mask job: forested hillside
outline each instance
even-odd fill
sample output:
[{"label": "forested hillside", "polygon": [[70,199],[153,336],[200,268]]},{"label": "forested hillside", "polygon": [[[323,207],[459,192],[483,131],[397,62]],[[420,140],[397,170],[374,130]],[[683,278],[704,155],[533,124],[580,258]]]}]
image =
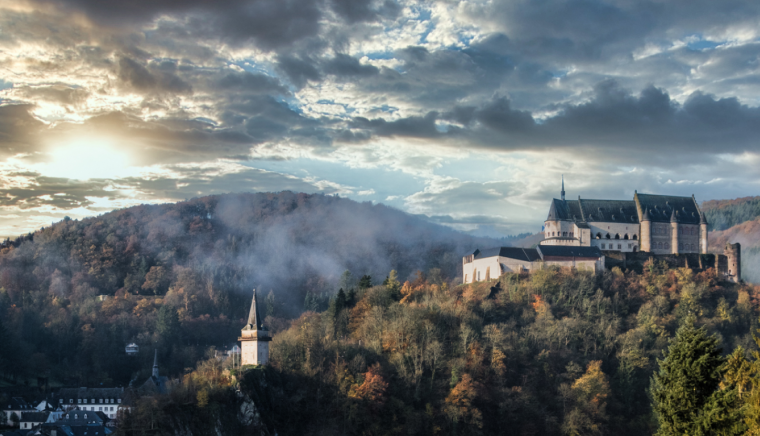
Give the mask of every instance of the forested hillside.
[{"label": "forested hillside", "polygon": [[754,220],[760,216],[760,196],[754,197],[746,197],[729,200],[713,200],[702,202],[701,209],[707,218],[709,230],[725,230],[731,227],[745,222]]},{"label": "forested hillside", "polygon": [[[163,414],[182,409],[183,426],[193,434],[226,433],[235,423],[234,434],[318,435],[349,434],[505,434],[528,435],[641,435],[654,434],[661,422],[681,431],[662,434],[738,434],[757,423],[760,393],[758,354],[752,336],[758,326],[759,286],[716,282],[713,269],[698,274],[686,268],[671,270],[662,262],[647,263],[641,273],[616,269],[597,275],[582,271],[548,268],[529,275],[508,274],[488,282],[453,287],[436,276],[421,274],[403,284],[391,277],[381,286],[359,286],[348,293],[340,292],[322,313],[306,312],[288,328],[275,334],[271,347],[271,366],[245,372],[225,371],[222,362],[209,360],[188,376],[175,395],[140,402],[134,419],[120,427],[119,434],[172,434],[169,424],[150,431],[155,405]],[[253,400],[260,420],[223,422],[225,410],[238,410],[245,399]],[[236,398],[228,393],[238,383],[246,398]],[[659,401],[653,410],[649,387]],[[658,383],[653,386],[651,377],[658,370]],[[730,424],[738,431],[720,431]],[[737,348],[725,366],[722,362]]]},{"label": "forested hillside", "polygon": [[[213,196],[172,204],[133,207],[78,221],[68,219],[19,239],[5,242],[0,250],[0,319],[13,340],[15,352],[3,359],[32,363],[22,366],[7,364],[3,370],[21,378],[50,373],[59,381],[126,383],[134,371],[149,367],[151,349],[158,343],[165,368],[174,373],[194,364],[208,345],[224,345],[234,342],[250,301],[251,289],[256,287],[269,303],[269,316],[296,317],[306,308],[326,307],[327,299],[337,291],[342,273],[347,270],[358,277],[365,275],[381,280],[394,268],[404,279],[414,271],[437,268],[447,281],[457,276],[463,254],[477,247],[498,245],[501,241],[468,236],[382,205],[373,205],[330,196],[283,192],[275,194],[248,194]],[[134,341],[145,348],[140,363],[123,359],[125,344]]]}]

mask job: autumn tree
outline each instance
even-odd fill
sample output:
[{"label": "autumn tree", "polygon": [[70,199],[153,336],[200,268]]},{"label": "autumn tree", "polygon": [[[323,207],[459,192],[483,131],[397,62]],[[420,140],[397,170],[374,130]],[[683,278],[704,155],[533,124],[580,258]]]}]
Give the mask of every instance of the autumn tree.
[{"label": "autumn tree", "polygon": [[566,411],[563,426],[564,433],[572,436],[589,435],[599,435],[604,434],[605,424],[608,418],[606,412],[607,399],[610,393],[610,385],[607,377],[601,369],[602,361],[598,360],[589,363],[586,372],[570,386],[568,394],[571,405],[570,409]]},{"label": "autumn tree", "polygon": [[482,387],[480,383],[474,380],[470,374],[465,373],[460,380],[449,393],[445,400],[444,410],[446,414],[455,424],[460,423],[467,425],[473,430],[482,428],[483,424],[483,416],[481,412],[474,404]]}]

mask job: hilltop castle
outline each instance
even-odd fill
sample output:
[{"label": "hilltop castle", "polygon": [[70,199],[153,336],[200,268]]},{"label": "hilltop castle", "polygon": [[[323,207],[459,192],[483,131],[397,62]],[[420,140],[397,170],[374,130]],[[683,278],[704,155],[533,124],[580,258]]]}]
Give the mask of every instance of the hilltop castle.
[{"label": "hilltop castle", "polygon": [[566,200],[563,178],[560,199],[552,199],[543,230],[544,238],[536,249],[500,248],[475,252],[463,258],[463,283],[498,277],[501,273],[528,271],[550,264],[575,267],[582,266],[597,272],[605,268],[643,261],[656,256],[674,266],[703,269],[714,266],[717,275],[729,281],[737,282],[741,281],[740,244],[727,244],[723,254],[708,254],[708,223],[694,196],[688,197],[634,193],[633,200],[592,200],[586,199]]},{"label": "hilltop castle", "polygon": [[708,245],[707,222],[694,196],[686,197],[634,193],[633,200],[590,200],[586,199],[566,200],[563,179],[560,199],[552,199],[548,216],[544,224],[544,239],[540,245],[594,246],[607,251],[632,252],[642,251],[654,254],[707,253]]}]

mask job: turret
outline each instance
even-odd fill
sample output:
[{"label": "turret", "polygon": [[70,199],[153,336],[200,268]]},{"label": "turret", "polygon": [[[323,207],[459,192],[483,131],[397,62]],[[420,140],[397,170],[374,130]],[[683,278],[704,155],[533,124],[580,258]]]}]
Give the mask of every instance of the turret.
[{"label": "turret", "polygon": [[673,209],[670,220],[671,230],[671,253],[679,253],[679,244],[678,219],[677,214],[675,209]]},{"label": "turret", "polygon": [[561,196],[561,200],[565,201],[565,197],[564,180],[564,175],[562,175],[562,181]]},{"label": "turret", "polygon": [[251,307],[249,313],[248,322],[242,330],[239,339],[241,342],[241,365],[262,365],[267,363],[269,355],[268,344],[272,339],[268,331],[265,330],[262,324],[257,305],[256,291],[254,288]]},{"label": "turret", "polygon": [[651,218],[648,209],[645,209],[640,222],[640,251],[647,252],[651,252]]},{"label": "turret", "polygon": [[706,254],[708,251],[708,223],[704,214],[704,212],[700,212],[700,223],[699,221],[700,227],[699,233],[700,243],[700,253]]},{"label": "turret", "polygon": [[728,268],[727,275],[728,280],[737,283],[741,281],[741,247],[739,243],[727,243],[724,252],[727,258]]}]

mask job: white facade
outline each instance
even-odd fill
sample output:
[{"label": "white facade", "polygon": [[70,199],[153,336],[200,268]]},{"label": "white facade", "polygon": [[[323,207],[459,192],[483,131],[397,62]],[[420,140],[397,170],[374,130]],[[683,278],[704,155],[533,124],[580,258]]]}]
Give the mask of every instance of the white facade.
[{"label": "white facade", "polygon": [[[247,340],[241,337],[241,365],[264,365],[268,363],[269,357],[269,340],[249,339]],[[259,331],[257,333],[265,334],[267,332]]]},{"label": "white facade", "polygon": [[463,283],[470,283],[498,278],[502,273],[513,272],[517,273],[524,272],[529,272],[538,267],[535,262],[526,261],[499,256],[476,259],[468,263],[463,264]]}]

